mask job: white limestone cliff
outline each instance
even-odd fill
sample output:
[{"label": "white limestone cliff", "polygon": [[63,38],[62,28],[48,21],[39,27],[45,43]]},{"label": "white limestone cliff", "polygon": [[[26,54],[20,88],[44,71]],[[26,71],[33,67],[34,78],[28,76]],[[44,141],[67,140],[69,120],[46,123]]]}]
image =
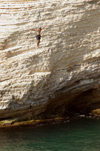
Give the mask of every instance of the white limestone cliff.
[{"label": "white limestone cliff", "polygon": [[[40,0],[35,1],[29,0],[1,0],[0,3],[0,118],[6,118],[14,116],[24,116],[24,114],[29,113],[31,117],[41,115],[45,112],[48,117],[52,114],[62,114],[66,115],[69,111],[80,112],[86,112],[91,109],[99,107],[100,103],[100,34],[100,0]],[[46,29],[42,33],[42,37],[39,50],[36,47],[36,39],[35,37],[36,33],[32,30],[35,28],[42,27],[46,25]]]}]

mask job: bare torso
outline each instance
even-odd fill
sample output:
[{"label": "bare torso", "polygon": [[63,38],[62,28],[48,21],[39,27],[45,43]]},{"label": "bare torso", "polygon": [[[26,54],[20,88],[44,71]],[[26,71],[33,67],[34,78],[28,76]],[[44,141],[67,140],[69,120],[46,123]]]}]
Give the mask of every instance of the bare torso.
[{"label": "bare torso", "polygon": [[41,30],[43,29],[37,29],[37,35],[41,35]]}]

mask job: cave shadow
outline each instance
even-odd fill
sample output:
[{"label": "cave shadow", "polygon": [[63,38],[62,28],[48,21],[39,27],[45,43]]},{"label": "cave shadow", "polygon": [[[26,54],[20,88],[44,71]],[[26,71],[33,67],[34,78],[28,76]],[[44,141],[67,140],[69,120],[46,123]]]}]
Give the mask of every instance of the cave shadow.
[{"label": "cave shadow", "polygon": [[[64,32],[69,33],[69,37],[75,37],[73,38],[78,40],[75,40],[75,43],[80,41],[80,38],[82,41],[86,35],[92,32],[97,30],[100,26],[100,11],[98,10],[91,10],[87,12],[85,12],[80,21],[74,23],[73,22],[73,26],[77,26],[77,31],[74,30],[76,29],[70,28],[72,29],[68,29]],[[30,112],[32,112],[33,101],[37,101],[38,103],[38,101],[34,99],[35,92],[33,92],[34,82],[35,81],[32,81],[30,86],[28,90],[27,89],[27,93],[23,95],[22,101],[23,99],[25,103],[26,100],[29,100],[29,104],[27,105],[28,107],[26,108],[30,109]],[[62,31],[59,37],[63,37],[62,38],[56,46],[57,47],[57,51],[58,53],[61,52],[61,48],[63,47],[63,43],[67,43],[71,44],[71,39],[68,39],[68,35],[64,34],[63,35]],[[51,57],[52,55],[55,59],[55,57],[57,58],[56,60],[54,59],[49,58],[49,64],[51,64],[51,67],[54,65],[60,64],[59,63],[59,62],[63,64],[63,60],[64,62],[66,58],[66,56],[62,56],[60,59],[55,56],[57,55],[55,54],[54,53],[52,49],[51,53]],[[81,60],[83,60],[83,56],[87,53],[87,47],[85,46],[81,52],[80,59]],[[52,75],[51,77],[47,77],[46,81],[48,81],[48,86],[52,79]],[[45,84],[44,82],[44,88],[45,86],[44,92],[46,92],[48,87],[46,82]],[[91,27],[87,29],[89,30],[85,30],[82,28],[84,24],[85,25],[87,26],[85,27],[89,27],[89,26]],[[74,106],[69,106],[69,110],[74,110],[72,109],[76,106],[72,105]],[[53,73],[55,69],[56,68],[51,68],[51,69],[51,73]],[[96,0],[95,1],[91,1],[90,3],[99,2]],[[17,101],[15,97],[13,102],[18,102],[18,99]],[[83,96],[82,94],[82,96],[77,99],[80,99],[80,101]],[[70,53],[74,50],[69,49]],[[80,63],[79,62],[79,60],[77,60],[76,64]],[[76,57],[77,53],[75,54],[74,52],[74,57]],[[71,21],[68,25],[71,25],[72,23]],[[39,98],[39,100],[41,100],[44,98]],[[95,14],[98,14],[96,18],[95,15]],[[94,14],[94,18],[91,16]],[[54,109],[55,111],[55,107],[54,106],[51,107],[54,107],[53,111]],[[77,50],[78,49],[80,48],[76,48],[76,52]],[[58,110],[59,109],[56,109],[56,113]],[[11,103],[10,105],[9,103],[9,109],[10,107]],[[58,107],[60,110],[61,105],[60,107]],[[41,114],[41,110],[40,113],[37,114]],[[18,115],[20,116],[19,112]],[[67,49],[67,47],[64,48]],[[45,113],[44,110],[43,113]],[[32,117],[33,115],[33,113],[32,113]],[[67,24],[65,25],[67,26]],[[60,95],[62,95],[61,93]],[[84,6],[85,8],[85,5]],[[91,18],[92,17],[92,20]],[[70,58],[70,55],[69,56]],[[33,58],[32,59],[33,61]],[[67,60],[66,61],[67,63]],[[45,93],[44,94],[45,96]],[[57,98],[58,100],[58,97]],[[48,99],[49,101],[49,98]],[[27,114],[27,111],[26,112]]]}]

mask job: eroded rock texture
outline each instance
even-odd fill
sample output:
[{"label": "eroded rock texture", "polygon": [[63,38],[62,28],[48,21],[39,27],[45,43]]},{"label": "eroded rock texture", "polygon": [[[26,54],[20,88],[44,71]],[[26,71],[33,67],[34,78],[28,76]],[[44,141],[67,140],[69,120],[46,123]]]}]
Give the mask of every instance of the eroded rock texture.
[{"label": "eroded rock texture", "polygon": [[[0,119],[7,118],[15,117],[22,118],[47,118],[53,116],[63,115],[66,116],[76,112],[83,113],[88,112],[92,109],[99,108],[100,102],[100,0],[39,0],[35,1],[29,0],[1,0],[0,3]],[[38,50],[36,47],[36,41],[35,37],[36,33],[31,29],[35,28],[42,27],[47,26],[45,30],[42,33],[42,37],[40,47]]]}]

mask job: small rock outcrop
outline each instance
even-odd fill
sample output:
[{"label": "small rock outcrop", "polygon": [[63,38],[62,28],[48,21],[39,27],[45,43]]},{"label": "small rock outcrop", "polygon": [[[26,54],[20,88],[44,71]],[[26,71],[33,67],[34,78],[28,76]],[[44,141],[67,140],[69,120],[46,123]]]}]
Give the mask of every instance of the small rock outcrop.
[{"label": "small rock outcrop", "polygon": [[[60,116],[65,116],[72,115],[76,113],[87,113],[94,109],[99,108],[100,104],[100,0],[45,0],[40,0],[36,1],[32,0],[1,0],[0,3],[0,119],[6,119],[13,118],[17,117],[19,119],[46,118]],[[36,47],[36,41],[34,28],[42,27],[46,26],[42,33],[42,37],[39,50]]]}]

